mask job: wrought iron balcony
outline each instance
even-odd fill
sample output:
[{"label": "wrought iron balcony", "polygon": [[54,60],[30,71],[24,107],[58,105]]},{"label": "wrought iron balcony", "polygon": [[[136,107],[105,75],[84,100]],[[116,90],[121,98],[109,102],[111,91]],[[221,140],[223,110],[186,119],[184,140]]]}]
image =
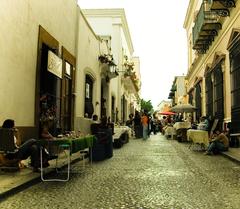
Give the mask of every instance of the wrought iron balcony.
[{"label": "wrought iron balcony", "polygon": [[206,53],[206,52],[214,39],[214,37],[218,34],[218,30],[222,29],[222,25],[220,22],[220,17],[215,11],[207,10],[207,2],[203,3],[202,4],[196,18],[194,27],[193,27],[192,31],[193,45],[193,49],[197,50],[199,54],[200,53]]},{"label": "wrought iron balcony", "polygon": [[235,1],[237,0],[208,0],[208,4],[210,5],[210,9],[213,11],[216,11],[219,16],[225,17],[230,15],[230,10],[228,9],[235,7]]}]

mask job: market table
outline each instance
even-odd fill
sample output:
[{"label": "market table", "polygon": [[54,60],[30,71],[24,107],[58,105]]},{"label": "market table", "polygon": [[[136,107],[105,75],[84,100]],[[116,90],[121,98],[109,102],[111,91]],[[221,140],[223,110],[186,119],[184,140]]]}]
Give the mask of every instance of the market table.
[{"label": "market table", "polygon": [[195,144],[197,144],[201,145],[201,148],[206,148],[209,144],[209,136],[208,131],[192,129],[188,129],[190,130],[187,130],[187,139],[188,141],[192,141],[192,143],[191,144],[189,148],[191,147],[191,145]]},{"label": "market table", "polygon": [[55,169],[57,169],[57,158],[61,151],[66,151],[67,149],[67,153],[65,155],[67,159],[67,167],[68,167],[66,179],[44,179],[44,174],[42,152],[42,148],[40,153],[41,165],[41,179],[44,181],[68,181],[69,179],[70,173],[71,155],[80,151],[88,148],[89,150],[90,156],[91,154],[91,149],[93,145],[96,140],[95,136],[91,135],[86,135],[88,136],[84,136],[73,138],[70,137],[56,138],[53,140],[41,140],[39,141],[43,148],[44,147],[49,147],[50,149],[54,147],[57,148],[54,150],[58,152],[54,154],[57,154],[56,163]]}]

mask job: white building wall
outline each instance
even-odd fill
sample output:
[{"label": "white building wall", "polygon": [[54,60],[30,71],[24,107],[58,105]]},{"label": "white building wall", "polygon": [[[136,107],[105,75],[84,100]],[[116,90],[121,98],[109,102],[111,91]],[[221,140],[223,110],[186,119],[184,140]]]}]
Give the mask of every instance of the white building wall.
[{"label": "white building wall", "polygon": [[[82,12],[80,10],[79,15],[79,22],[78,24],[79,30],[77,46],[78,51],[77,62],[77,68],[78,70],[76,76],[76,102],[75,106],[76,112],[76,116],[75,129],[80,131],[84,133],[90,133],[90,129],[91,119],[84,118],[84,109],[85,87],[85,80],[86,74],[90,74],[94,81],[93,90],[93,98],[94,114],[100,116],[101,94],[101,64],[98,59],[99,55],[108,53],[108,48],[106,42],[101,40],[100,37],[95,34]],[[107,98],[108,104],[110,100],[111,102],[111,97]],[[108,106],[110,105],[106,104]]]},{"label": "white building wall", "polygon": [[[114,96],[116,100],[116,105],[119,112],[118,116],[120,120],[122,110],[121,107],[121,98],[124,94],[128,100],[126,107],[130,105],[131,101],[128,91],[125,89],[121,79],[123,74],[123,66],[124,58],[123,60],[124,55],[128,55],[131,61],[133,50],[132,45],[127,26],[123,9],[102,9],[104,10],[98,9],[100,10],[82,10],[87,19],[94,30],[96,34],[103,36],[111,36],[111,50],[114,59],[121,74],[116,78],[111,80],[110,85],[110,93],[109,97]],[[130,111],[128,107],[125,113],[125,119],[127,119]],[[112,108],[108,108],[108,115],[111,115],[111,109]],[[109,107],[111,106],[111,101],[109,98]]]},{"label": "white building wall", "polygon": [[1,27],[0,38],[0,44],[1,48],[0,53],[0,72],[1,76],[0,81],[0,100],[0,124],[7,118],[14,118],[17,126],[34,126],[35,97],[36,66],[37,56],[38,36],[39,24],[43,27],[53,36],[71,53],[75,56],[76,19],[77,11],[76,0],[50,0],[33,1],[15,0],[2,0],[0,8],[0,23]]}]

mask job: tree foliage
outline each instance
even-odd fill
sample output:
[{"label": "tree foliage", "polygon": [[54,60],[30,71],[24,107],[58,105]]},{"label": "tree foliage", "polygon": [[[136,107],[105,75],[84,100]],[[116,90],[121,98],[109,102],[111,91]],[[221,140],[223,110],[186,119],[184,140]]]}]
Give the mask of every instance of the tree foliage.
[{"label": "tree foliage", "polygon": [[151,104],[151,100],[146,101],[143,99],[140,100],[141,110],[142,110],[149,113],[153,113],[154,112],[152,102]]}]

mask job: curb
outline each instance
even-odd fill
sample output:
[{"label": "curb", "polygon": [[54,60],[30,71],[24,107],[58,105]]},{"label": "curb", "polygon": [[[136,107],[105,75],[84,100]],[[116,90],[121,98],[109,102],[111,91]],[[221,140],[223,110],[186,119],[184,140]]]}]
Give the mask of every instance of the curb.
[{"label": "curb", "polygon": [[222,152],[221,155],[225,157],[238,164],[240,164],[240,160],[226,153]]},{"label": "curb", "polygon": [[10,189],[9,190],[4,192],[0,194],[0,202],[4,200],[5,199],[6,199],[12,195],[14,195],[18,193],[19,192],[23,191],[25,189],[29,188],[29,187],[34,185],[40,182],[41,179],[39,175],[38,177],[34,178],[19,185]]}]

